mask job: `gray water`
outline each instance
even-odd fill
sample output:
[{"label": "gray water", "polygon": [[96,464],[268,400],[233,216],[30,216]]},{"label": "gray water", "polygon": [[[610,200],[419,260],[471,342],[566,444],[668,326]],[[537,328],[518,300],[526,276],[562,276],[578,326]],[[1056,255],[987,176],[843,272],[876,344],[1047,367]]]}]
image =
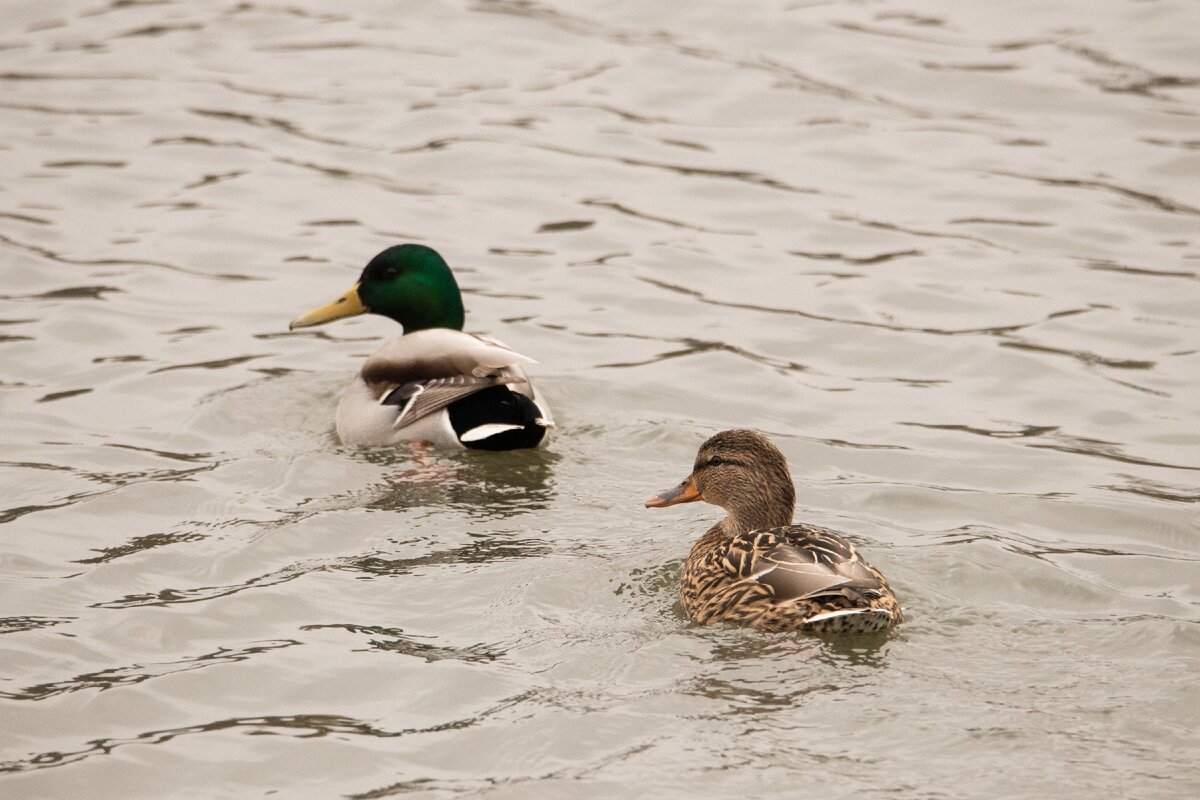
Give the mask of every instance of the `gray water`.
[{"label": "gray water", "polygon": [[[68,2],[8,0],[0,51],[0,797],[614,798],[618,797],[1191,798],[1200,793],[1200,543],[1200,5],[1190,0],[1034,2],[767,2]],[[399,329],[375,317],[289,334],[288,320],[344,291],[375,252],[406,240],[443,251],[464,286],[469,324],[540,360],[533,373],[561,426],[546,451],[482,455],[345,448],[331,430],[335,397],[363,357]],[[734,425],[764,429],[790,457],[804,520],[842,529],[894,583],[908,620],[886,638],[811,638],[687,624],[675,604],[679,560],[720,511],[702,504],[649,512],[641,500],[683,478],[703,437]]]}]

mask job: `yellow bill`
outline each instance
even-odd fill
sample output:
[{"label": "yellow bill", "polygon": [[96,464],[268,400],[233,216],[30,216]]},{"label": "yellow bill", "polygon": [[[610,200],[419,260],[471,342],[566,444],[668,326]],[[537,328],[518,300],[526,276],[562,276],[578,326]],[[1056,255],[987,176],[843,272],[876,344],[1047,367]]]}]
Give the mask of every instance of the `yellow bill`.
[{"label": "yellow bill", "polygon": [[356,283],[350,290],[329,304],[308,311],[293,320],[289,326],[289,330],[318,325],[337,319],[362,314],[368,311],[367,307],[363,305],[359,295],[359,284]]}]

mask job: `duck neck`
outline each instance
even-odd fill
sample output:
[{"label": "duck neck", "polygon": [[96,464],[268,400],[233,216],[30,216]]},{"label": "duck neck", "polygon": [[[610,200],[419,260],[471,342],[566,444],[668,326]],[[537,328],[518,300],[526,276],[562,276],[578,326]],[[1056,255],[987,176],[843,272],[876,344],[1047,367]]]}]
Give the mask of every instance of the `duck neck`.
[{"label": "duck neck", "polygon": [[719,524],[727,537],[733,537],[753,530],[765,530],[791,524],[794,508],[794,491],[789,483],[785,492],[782,488],[771,495],[754,493],[741,497],[737,507],[726,508],[727,517]]},{"label": "duck neck", "polygon": [[433,299],[427,304],[411,306],[402,314],[384,314],[403,325],[405,333],[434,328],[446,328],[454,330],[462,330],[464,326],[464,314],[461,298],[457,294]]},{"label": "duck neck", "polygon": [[447,268],[441,271],[412,276],[405,285],[403,295],[390,286],[388,294],[381,292],[377,308],[372,305],[372,311],[387,316],[400,323],[405,328],[405,333],[434,328],[445,328],[462,331],[464,324],[464,310],[460,291],[452,275]]}]

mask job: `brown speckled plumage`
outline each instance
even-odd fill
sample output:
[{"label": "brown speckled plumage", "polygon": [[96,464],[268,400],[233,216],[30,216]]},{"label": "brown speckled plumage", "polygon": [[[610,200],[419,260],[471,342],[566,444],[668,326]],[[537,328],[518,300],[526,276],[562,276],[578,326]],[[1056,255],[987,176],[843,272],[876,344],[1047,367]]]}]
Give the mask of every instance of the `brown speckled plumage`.
[{"label": "brown speckled plumage", "polygon": [[791,524],[795,492],[784,455],[763,434],[748,430],[730,430],[714,435],[701,446],[692,474],[682,484],[646,502],[648,506],[659,507],[701,499],[723,507],[729,515],[696,542],[683,566],[681,577],[681,603],[689,618],[703,625],[723,620],[767,631],[841,632],[879,632],[902,621],[901,608],[883,575],[858,555],[852,544],[835,531],[805,524]]}]

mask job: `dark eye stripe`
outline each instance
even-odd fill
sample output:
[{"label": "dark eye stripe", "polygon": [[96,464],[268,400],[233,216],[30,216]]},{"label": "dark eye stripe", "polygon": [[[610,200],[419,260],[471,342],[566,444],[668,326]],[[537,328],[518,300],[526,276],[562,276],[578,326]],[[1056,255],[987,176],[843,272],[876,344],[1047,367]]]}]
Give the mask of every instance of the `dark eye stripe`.
[{"label": "dark eye stripe", "polygon": [[715,456],[710,458],[702,464],[699,465],[701,468],[724,465],[741,466],[745,466],[741,461],[720,456]]}]

